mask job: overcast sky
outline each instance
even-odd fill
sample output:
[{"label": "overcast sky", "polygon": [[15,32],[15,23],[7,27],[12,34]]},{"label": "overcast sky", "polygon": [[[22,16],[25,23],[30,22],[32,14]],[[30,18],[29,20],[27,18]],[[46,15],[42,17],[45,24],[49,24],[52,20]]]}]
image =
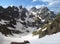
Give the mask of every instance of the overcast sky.
[{"label": "overcast sky", "polygon": [[23,5],[25,7],[29,9],[34,6],[38,8],[42,6],[46,6],[51,10],[55,12],[59,12],[60,10],[60,0],[0,0],[0,6],[1,6],[5,7],[14,5],[15,6]]}]

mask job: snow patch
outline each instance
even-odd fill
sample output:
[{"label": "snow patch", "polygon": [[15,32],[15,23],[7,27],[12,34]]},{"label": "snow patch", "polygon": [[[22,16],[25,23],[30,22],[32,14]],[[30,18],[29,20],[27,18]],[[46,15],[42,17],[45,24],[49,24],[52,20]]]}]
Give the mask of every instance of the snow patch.
[{"label": "snow patch", "polygon": [[41,30],[44,31],[48,28],[44,28],[44,29]]}]

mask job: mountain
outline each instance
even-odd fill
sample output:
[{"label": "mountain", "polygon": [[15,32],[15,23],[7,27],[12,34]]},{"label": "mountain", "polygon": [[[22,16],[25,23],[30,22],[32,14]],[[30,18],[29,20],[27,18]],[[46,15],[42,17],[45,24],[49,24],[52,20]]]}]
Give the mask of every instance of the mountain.
[{"label": "mountain", "polygon": [[38,33],[39,37],[39,38],[43,37],[47,35],[55,34],[59,32],[60,32],[60,14],[57,14],[57,15],[53,21],[52,22],[45,25],[40,29],[37,31],[33,32],[34,35],[37,35]]},{"label": "mountain", "polygon": [[30,12],[37,17],[38,16],[42,18],[40,19],[53,19],[55,16],[55,14],[46,7],[36,8],[32,7],[34,8],[31,8]]},{"label": "mountain", "polygon": [[21,6],[17,7],[13,6],[12,7],[10,6],[6,8],[3,8],[1,5],[0,7],[0,32],[6,36],[9,35],[20,34],[24,34],[25,35],[29,33],[31,33],[39,28],[44,26],[45,24],[49,23],[54,20],[55,16],[55,14],[46,7],[38,8],[32,7],[29,11],[25,8],[24,8]]}]

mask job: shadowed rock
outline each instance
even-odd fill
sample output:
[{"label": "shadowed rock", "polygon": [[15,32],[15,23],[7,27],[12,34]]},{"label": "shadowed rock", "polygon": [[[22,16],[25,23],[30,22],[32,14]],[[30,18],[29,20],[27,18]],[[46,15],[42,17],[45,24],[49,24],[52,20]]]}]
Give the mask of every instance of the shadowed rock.
[{"label": "shadowed rock", "polygon": [[16,42],[12,42],[11,44],[24,44],[31,43],[29,41],[25,41],[23,42],[18,42],[20,43]]}]

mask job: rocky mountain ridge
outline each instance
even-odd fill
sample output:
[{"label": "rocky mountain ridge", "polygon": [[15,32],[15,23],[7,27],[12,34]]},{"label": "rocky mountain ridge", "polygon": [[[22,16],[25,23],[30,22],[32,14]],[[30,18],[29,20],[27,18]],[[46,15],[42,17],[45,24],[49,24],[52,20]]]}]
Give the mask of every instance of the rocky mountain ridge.
[{"label": "rocky mountain ridge", "polygon": [[45,24],[50,22],[50,21],[54,20],[55,16],[55,14],[46,7],[41,8],[37,9],[38,8],[33,7],[28,11],[27,9],[22,7],[23,6],[19,6],[19,8],[14,6],[10,7],[12,6],[10,6],[6,8],[2,8],[4,7],[0,6],[0,32],[4,34],[5,36],[9,35],[13,35],[13,33],[18,34],[29,33],[34,31],[35,30],[36,30],[41,27]]}]

